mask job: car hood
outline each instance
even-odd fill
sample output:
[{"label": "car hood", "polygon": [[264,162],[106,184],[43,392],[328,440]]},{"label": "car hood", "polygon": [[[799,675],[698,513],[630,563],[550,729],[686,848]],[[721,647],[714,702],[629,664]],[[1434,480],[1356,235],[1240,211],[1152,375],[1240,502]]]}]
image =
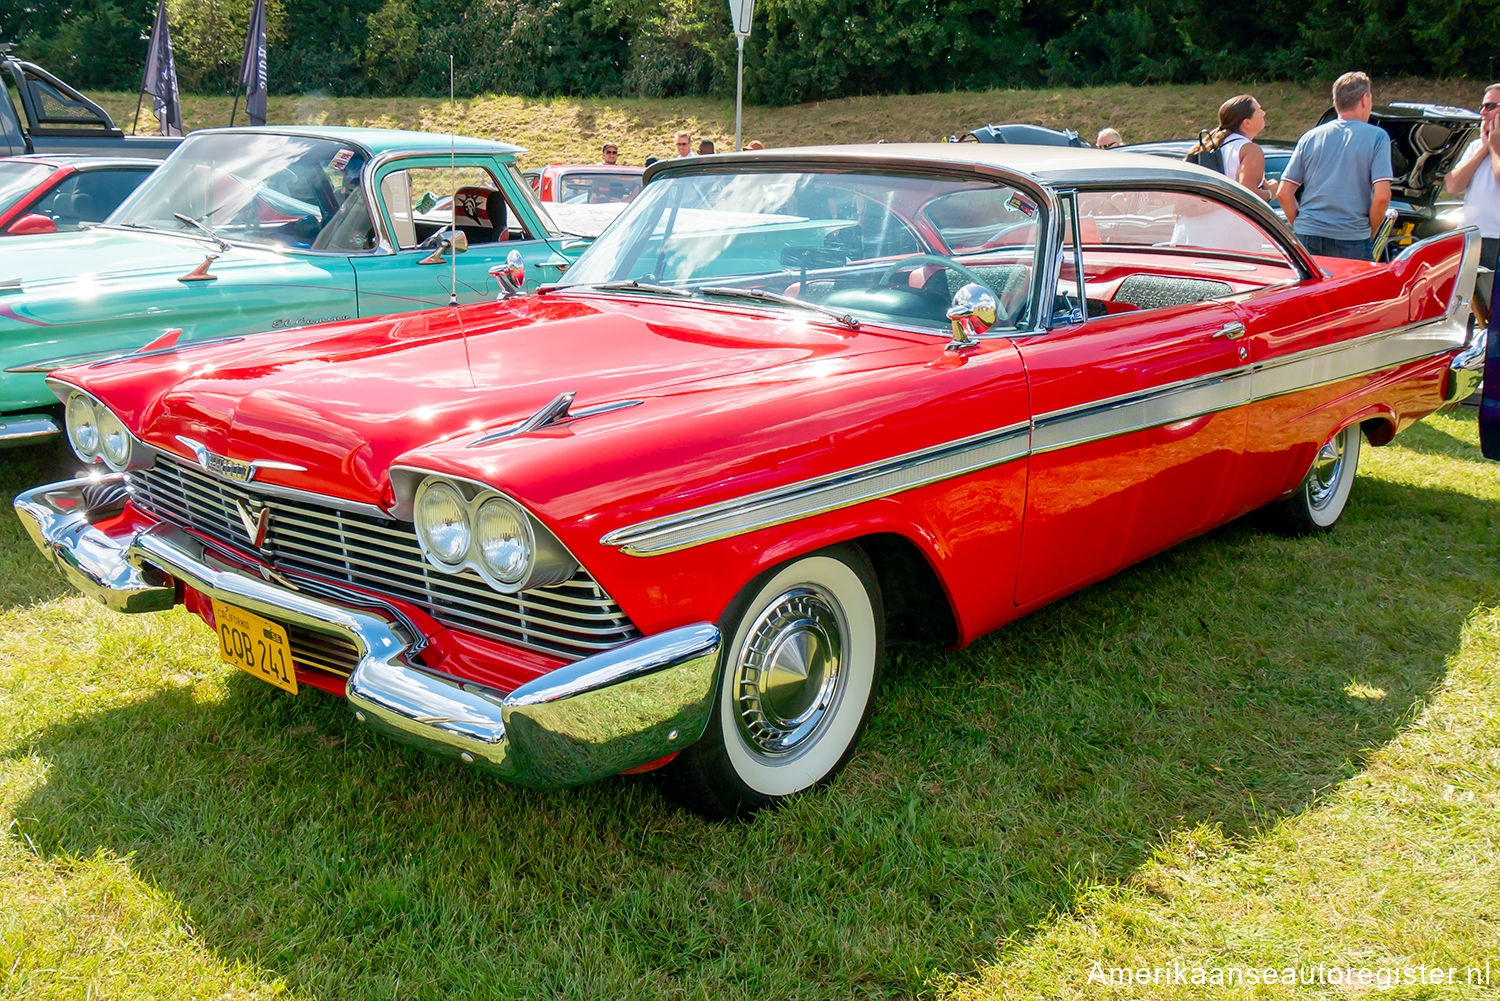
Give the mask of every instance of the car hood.
[{"label": "car hood", "polygon": [[275,251],[235,247],[222,252],[210,241],[189,236],[101,227],[76,232],[9,238],[0,243],[0,287],[19,285],[19,289],[9,288],[5,291],[37,292],[77,283],[91,287],[101,279],[129,279],[163,273],[173,281],[201,263],[210,252],[222,257],[221,268],[239,260],[281,259]]},{"label": "car hood", "polygon": [[461,462],[477,461],[522,436],[501,436],[495,446],[474,446],[476,436],[513,428],[563,394],[574,393],[569,434],[657,420],[671,427],[672,400],[693,399],[696,408],[712,390],[734,390],[761,399],[814,382],[827,382],[875,363],[875,356],[903,349],[941,357],[941,340],[917,335],[867,335],[793,314],[768,315],[710,306],[620,299],[527,296],[516,300],[260,335],[249,341],[189,346],[179,351],[62,370],[55,377],[93,392],[148,444],[186,458],[198,447],[242,462],[269,458],[301,469],[267,469],[256,480],[389,508],[389,468],[417,457],[424,469],[445,465],[445,452]]},{"label": "car hood", "polygon": [[[1387,131],[1392,141],[1392,198],[1418,206],[1431,206],[1444,194],[1444,176],[1454,167],[1466,146],[1478,135],[1481,119],[1477,113],[1463,108],[1421,103],[1397,103],[1373,108],[1369,121]],[[1321,125],[1337,116],[1330,107],[1318,121]]]}]

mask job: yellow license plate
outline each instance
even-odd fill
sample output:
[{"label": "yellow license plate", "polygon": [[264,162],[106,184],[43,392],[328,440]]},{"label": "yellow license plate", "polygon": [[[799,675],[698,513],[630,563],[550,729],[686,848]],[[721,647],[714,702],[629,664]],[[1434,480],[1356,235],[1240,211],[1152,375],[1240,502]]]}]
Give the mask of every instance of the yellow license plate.
[{"label": "yellow license plate", "polygon": [[221,656],[224,661],[278,687],[295,694],[297,686],[287,634],[281,626],[260,616],[216,600],[212,600]]}]

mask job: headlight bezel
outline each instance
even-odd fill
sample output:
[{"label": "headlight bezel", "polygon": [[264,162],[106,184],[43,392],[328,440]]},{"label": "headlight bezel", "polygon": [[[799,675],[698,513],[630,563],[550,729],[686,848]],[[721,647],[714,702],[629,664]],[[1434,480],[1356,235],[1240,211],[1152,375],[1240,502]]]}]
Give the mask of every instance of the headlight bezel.
[{"label": "headlight bezel", "polygon": [[[440,572],[456,575],[472,571],[499,593],[514,594],[567,581],[581,566],[563,544],[522,505],[500,491],[480,483],[437,474],[427,474],[418,484],[412,498],[411,518],[419,546],[428,563]],[[432,490],[453,490],[463,502],[468,533],[466,549],[461,559],[448,561],[434,551],[422,522],[423,502]],[[511,516],[515,539],[524,551],[524,558],[516,569],[506,570],[486,555],[486,543],[491,541],[483,532],[483,510],[502,511]]]}]

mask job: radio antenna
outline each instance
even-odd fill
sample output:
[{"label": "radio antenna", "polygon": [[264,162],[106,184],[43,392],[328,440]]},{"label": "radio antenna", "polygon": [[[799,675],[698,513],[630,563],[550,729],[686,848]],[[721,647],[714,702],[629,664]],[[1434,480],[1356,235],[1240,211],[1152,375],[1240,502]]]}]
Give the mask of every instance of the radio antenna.
[{"label": "radio antenna", "polygon": [[[458,191],[456,168],[456,118],[450,125],[450,184],[454,190],[450,205],[450,308],[458,305],[456,272],[457,246],[457,237],[456,220],[458,205],[456,196]],[[454,57],[450,51],[450,113],[456,114],[454,78]]]}]

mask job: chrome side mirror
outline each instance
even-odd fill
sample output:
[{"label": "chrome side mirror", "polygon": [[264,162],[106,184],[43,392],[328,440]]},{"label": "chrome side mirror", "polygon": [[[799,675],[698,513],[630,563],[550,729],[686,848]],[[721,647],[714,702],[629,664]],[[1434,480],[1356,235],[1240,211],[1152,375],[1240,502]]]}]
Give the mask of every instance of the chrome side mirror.
[{"label": "chrome side mirror", "polygon": [[525,284],[525,266],[521,253],[517,250],[510,250],[504,264],[492,267],[489,272],[490,276],[495,279],[501,290],[496,301],[501,301],[521,294]]},{"label": "chrome side mirror", "polygon": [[977,346],[977,337],[991,328],[996,321],[998,310],[997,302],[993,293],[982,285],[971,283],[960,288],[954,295],[951,306],[946,314],[952,325],[952,339],[946,347],[947,351],[961,351]]},{"label": "chrome side mirror", "polygon": [[446,263],[445,253],[450,251],[454,253],[462,253],[468,251],[468,239],[465,233],[459,230],[444,231],[441,241],[429,256],[421,260],[418,264],[425,265]]}]

